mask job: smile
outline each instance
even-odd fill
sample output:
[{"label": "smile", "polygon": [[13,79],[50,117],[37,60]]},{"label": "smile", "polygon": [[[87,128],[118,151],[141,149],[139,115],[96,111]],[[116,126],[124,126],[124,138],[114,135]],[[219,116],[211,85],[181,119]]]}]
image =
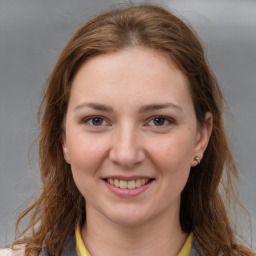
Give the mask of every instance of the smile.
[{"label": "smile", "polygon": [[142,186],[147,184],[150,180],[151,179],[140,179],[125,181],[127,180],[111,179],[106,179],[107,182],[112,185],[118,188],[125,189],[134,189]]}]

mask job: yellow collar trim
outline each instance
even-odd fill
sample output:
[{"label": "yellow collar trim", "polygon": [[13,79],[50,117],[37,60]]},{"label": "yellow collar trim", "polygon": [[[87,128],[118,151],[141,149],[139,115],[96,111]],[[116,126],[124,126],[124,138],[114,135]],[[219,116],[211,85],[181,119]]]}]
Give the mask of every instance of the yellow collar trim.
[{"label": "yellow collar trim", "polygon": [[187,238],[179,254],[177,255],[180,256],[189,256],[190,254],[191,248],[193,237],[193,233],[191,232],[189,236]]},{"label": "yellow collar trim", "polygon": [[77,225],[77,227],[75,231],[76,248],[77,254],[79,256],[90,256],[90,255],[86,248],[82,239],[79,225]]},{"label": "yellow collar trim", "polygon": [[[75,231],[76,249],[77,253],[78,256],[90,256],[90,255],[85,246],[82,239],[81,234],[80,228],[78,224],[77,227]],[[193,237],[193,233],[190,233],[190,234],[186,240],[178,256],[189,256],[191,248]]]}]

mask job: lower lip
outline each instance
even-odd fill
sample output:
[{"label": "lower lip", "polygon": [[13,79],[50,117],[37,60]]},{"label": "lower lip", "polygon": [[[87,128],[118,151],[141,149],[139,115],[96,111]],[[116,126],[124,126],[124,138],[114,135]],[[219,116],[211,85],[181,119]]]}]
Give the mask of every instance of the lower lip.
[{"label": "lower lip", "polygon": [[136,188],[132,189],[125,189],[119,188],[113,185],[112,185],[105,181],[106,186],[116,195],[120,197],[126,197],[126,198],[130,197],[134,197],[138,196],[144,192],[152,185],[153,181],[154,180],[150,181],[146,184]]}]

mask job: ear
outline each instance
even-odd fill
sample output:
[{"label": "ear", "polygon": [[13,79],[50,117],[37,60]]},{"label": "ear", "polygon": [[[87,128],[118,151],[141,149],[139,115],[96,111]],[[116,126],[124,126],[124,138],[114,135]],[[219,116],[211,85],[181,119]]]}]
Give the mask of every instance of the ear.
[{"label": "ear", "polygon": [[67,164],[70,164],[70,159],[68,149],[66,142],[66,138],[64,133],[62,136],[62,143],[63,155],[65,160]]},{"label": "ear", "polygon": [[204,152],[207,147],[212,131],[213,122],[213,118],[212,113],[208,112],[205,115],[205,120],[203,126],[199,128],[197,133],[195,146],[194,149],[194,153],[191,165],[193,167],[197,165],[199,163],[196,157],[199,157],[200,160],[202,160]]}]

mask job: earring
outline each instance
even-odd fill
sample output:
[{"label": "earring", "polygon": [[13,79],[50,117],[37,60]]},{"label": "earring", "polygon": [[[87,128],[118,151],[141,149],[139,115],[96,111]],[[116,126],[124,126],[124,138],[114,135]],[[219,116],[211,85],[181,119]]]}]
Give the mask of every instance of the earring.
[{"label": "earring", "polygon": [[199,156],[196,156],[195,159],[198,163],[199,164],[200,164],[200,160]]}]

